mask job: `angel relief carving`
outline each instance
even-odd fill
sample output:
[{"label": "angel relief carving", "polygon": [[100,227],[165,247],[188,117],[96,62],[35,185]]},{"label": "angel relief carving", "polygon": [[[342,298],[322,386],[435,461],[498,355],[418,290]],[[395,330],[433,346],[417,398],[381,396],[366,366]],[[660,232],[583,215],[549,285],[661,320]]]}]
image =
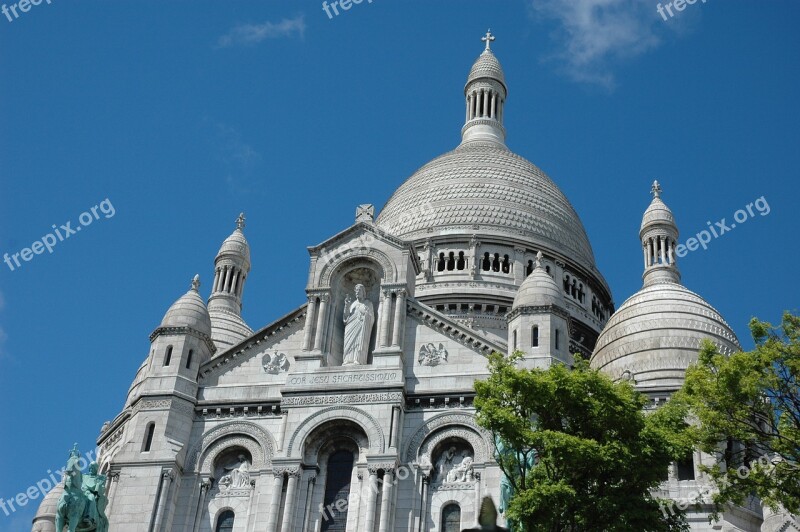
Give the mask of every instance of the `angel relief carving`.
[{"label": "angel relief carving", "polygon": [[452,444],[443,451],[436,462],[436,480],[441,483],[452,483],[473,482],[475,479],[475,475],[473,463],[474,459],[471,452],[467,449],[459,448]]},{"label": "angel relief carving", "polygon": [[262,360],[263,369],[266,373],[275,374],[288,371],[290,364],[287,356],[283,353],[276,353],[273,355],[265,354]]},{"label": "angel relief carving", "polygon": [[421,365],[428,366],[435,366],[447,362],[448,357],[448,353],[443,344],[441,342],[437,350],[434,343],[422,344],[419,352],[418,361]]}]

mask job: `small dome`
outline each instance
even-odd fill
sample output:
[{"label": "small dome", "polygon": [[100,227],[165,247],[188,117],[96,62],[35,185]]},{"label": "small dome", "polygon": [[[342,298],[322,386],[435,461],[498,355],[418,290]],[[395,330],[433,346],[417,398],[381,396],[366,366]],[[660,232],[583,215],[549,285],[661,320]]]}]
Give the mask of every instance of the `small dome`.
[{"label": "small dome", "polygon": [[553,304],[565,307],[564,297],[561,290],[558,285],[541,265],[541,253],[537,257],[537,266],[533,271],[522,283],[514,299],[512,309],[527,306],[544,306]]},{"label": "small dome", "polygon": [[237,228],[223,243],[218,253],[218,257],[225,254],[234,254],[243,257],[248,264],[250,263],[250,247],[241,229]]},{"label": "small dome", "polygon": [[507,89],[503,70],[500,63],[491,50],[486,49],[479,57],[473,65],[470,71],[467,81],[467,85],[478,79],[489,78],[497,80]]},{"label": "small dome", "polygon": [[640,230],[640,235],[649,227],[655,225],[668,225],[673,228],[677,233],[677,228],[673,214],[667,205],[661,200],[660,196],[662,191],[661,187],[656,180],[651,189],[654,197],[651,203],[644,213]]},{"label": "small dome", "polygon": [[57,508],[59,500],[64,490],[64,485],[62,481],[46,494],[44,498],[40,504],[36,514],[33,520],[32,532],[55,532],[55,517],[57,513]]},{"label": "small dome", "polygon": [[193,281],[191,289],[174,303],[165,314],[162,320],[160,327],[188,327],[205,334],[211,336],[211,321],[208,310],[198,291],[199,285],[199,276],[196,275]]},{"label": "small dome", "polygon": [[628,299],[611,318],[598,340],[590,362],[591,366],[604,372],[614,379],[620,379],[626,374],[631,375],[638,386],[678,388],[682,384],[687,367],[696,361],[702,340],[709,339],[725,354],[730,354],[741,349],[735,334],[719,313],[701,297],[678,283],[662,282],[645,287]]}]

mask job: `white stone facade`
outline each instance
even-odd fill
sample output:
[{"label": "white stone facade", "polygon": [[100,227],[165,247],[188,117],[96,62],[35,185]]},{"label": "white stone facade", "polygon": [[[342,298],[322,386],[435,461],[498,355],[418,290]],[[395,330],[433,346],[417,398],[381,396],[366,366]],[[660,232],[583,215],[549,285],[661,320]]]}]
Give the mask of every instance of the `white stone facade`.
[{"label": "white stone facade", "polygon": [[[644,379],[655,402],[675,390],[695,344],[675,347],[683,358],[670,357],[670,346],[649,345],[647,357],[614,345],[616,329],[603,331],[614,309],[610,291],[595,265],[591,247],[578,215],[554,183],[538,168],[505,148],[502,121],[507,90],[504,74],[488,45],[472,68],[465,88],[466,120],[460,147],[428,164],[401,186],[375,221],[372,205],[358,206],[354,225],[311,249],[306,304],[254,333],[240,315],[245,283],[251,268],[243,215],[217,255],[208,304],[199,296],[199,281],[171,307],[151,338],[151,349],[136,376],[121,414],[103,428],[99,441],[103,471],[109,475],[109,530],[129,532],[317,532],[339,530],[366,532],[448,532],[476,525],[480,501],[486,495],[499,498],[501,474],[494,462],[492,438],[475,423],[474,380],[488,377],[487,355],[521,349],[530,368],[572,362],[574,353],[589,358],[599,337],[602,349],[592,361],[609,366],[614,377],[642,378],[650,367],[666,381]],[[344,314],[358,284],[374,310],[366,363],[343,366],[345,346]],[[723,524],[710,526],[702,512],[692,514],[693,530],[761,530],[762,512],[758,507],[730,511]],[[677,499],[700,481],[679,481],[676,471],[663,489]],[[50,532],[54,497],[49,497],[32,530]],[[685,295],[663,305],[697,304],[692,294],[675,283],[670,290]],[[722,329],[717,334],[739,345],[721,318],[711,316]],[[629,317],[646,340],[648,323],[638,315]],[[676,317],[675,328],[687,325]]]}]

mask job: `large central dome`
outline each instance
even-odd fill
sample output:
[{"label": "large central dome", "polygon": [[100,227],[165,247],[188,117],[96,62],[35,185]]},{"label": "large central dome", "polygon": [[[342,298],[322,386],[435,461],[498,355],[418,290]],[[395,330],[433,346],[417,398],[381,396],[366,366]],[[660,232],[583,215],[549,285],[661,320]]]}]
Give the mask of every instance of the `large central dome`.
[{"label": "large central dome", "polygon": [[552,180],[533,164],[508,150],[504,145],[493,142],[471,141],[462,144],[456,149],[433,160],[414,173],[392,196],[376,221],[380,227],[407,240],[415,240],[441,234],[466,233],[512,235],[560,252],[590,269],[594,269],[594,256],[585,230],[574,208]]},{"label": "large central dome", "polygon": [[506,133],[503,123],[508,88],[502,67],[490,49],[491,35],[487,33],[486,48],[477,59],[468,74],[464,91],[466,118],[461,131],[462,141],[455,149],[436,158],[419,169],[395,191],[376,220],[378,227],[413,244],[421,269],[416,281],[414,297],[456,320],[503,343],[508,338],[506,313],[510,311],[519,288],[534,268],[534,262],[541,263],[544,275],[549,275],[564,297],[564,308],[570,316],[570,352],[581,352],[588,356],[613,307],[610,291],[598,270],[587,234],[574,208],[552,180],[534,164],[510,151],[505,144]]}]

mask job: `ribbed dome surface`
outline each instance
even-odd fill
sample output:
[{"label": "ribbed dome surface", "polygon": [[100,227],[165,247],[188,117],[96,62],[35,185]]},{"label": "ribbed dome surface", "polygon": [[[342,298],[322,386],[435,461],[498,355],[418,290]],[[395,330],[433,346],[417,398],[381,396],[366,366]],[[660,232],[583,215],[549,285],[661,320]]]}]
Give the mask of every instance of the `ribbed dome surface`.
[{"label": "ribbed dome surface", "polygon": [[720,314],[701,297],[677,283],[659,283],[645,287],[628,299],[611,318],[598,339],[591,361],[592,367],[603,371],[614,379],[620,379],[627,370],[638,386],[662,386],[676,388],[683,382],[686,368],[696,361],[701,341],[707,338],[716,344],[722,353],[729,354],[741,349],[737,338]]},{"label": "ribbed dome surface", "polygon": [[476,141],[466,143],[426,164],[401,185],[386,204],[376,222],[384,230],[409,240],[440,234],[480,234],[495,233],[526,237],[532,241],[563,253],[588,268],[594,269],[594,255],[584,228],[572,205],[549,177],[533,164],[497,143]]},{"label": "ribbed dome surface", "polygon": [[64,485],[62,481],[46,494],[39,507],[33,521],[32,532],[55,532],[55,517],[57,513],[57,508],[59,500],[64,491]]},{"label": "ribbed dome surface", "polygon": [[210,336],[211,334],[211,321],[208,310],[203,300],[195,289],[190,289],[187,293],[180,298],[172,305],[164,316],[160,326],[163,327],[189,327]]},{"label": "ribbed dome surface", "polygon": [[672,212],[662,200],[658,197],[654,198],[644,214],[641,227],[642,230],[651,225],[657,223],[666,223],[675,226],[675,220]]},{"label": "ribbed dome surface", "polygon": [[524,306],[542,306],[555,304],[565,307],[563,293],[557,284],[543,268],[539,267],[534,270],[523,282],[518,291],[515,297],[512,308],[514,309]]},{"label": "ribbed dome surface", "polygon": [[486,50],[481,54],[472,67],[468,77],[467,84],[475,80],[482,78],[492,78],[498,80],[505,86],[506,84],[503,70],[498,60],[490,50]]},{"label": "ribbed dome surface", "polygon": [[219,251],[218,256],[227,253],[233,253],[244,257],[249,264],[250,260],[250,247],[241,229],[237,228],[223,243]]},{"label": "ribbed dome surface", "polygon": [[212,338],[220,353],[223,351],[247,338],[253,334],[252,330],[244,321],[240,316],[228,310],[221,308],[213,308],[208,311],[211,318],[212,328]]}]

